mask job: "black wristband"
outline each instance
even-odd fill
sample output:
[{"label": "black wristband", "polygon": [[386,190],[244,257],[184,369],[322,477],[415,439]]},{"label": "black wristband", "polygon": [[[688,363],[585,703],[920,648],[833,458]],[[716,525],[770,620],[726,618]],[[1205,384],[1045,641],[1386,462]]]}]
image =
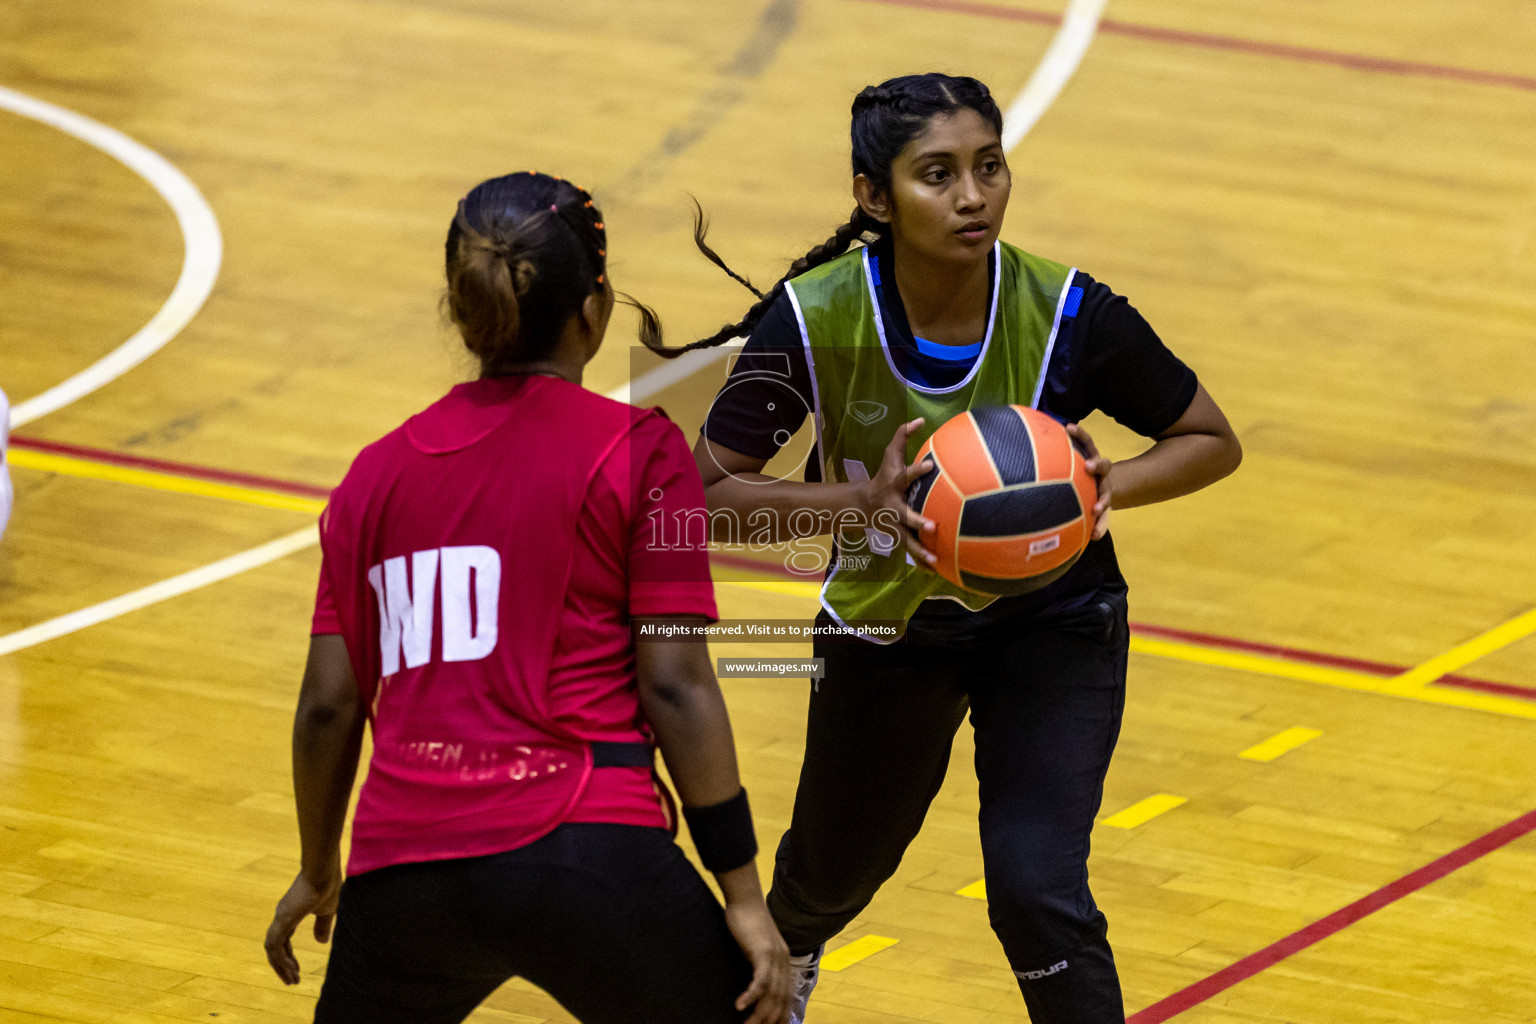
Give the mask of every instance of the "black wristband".
[{"label": "black wristband", "polygon": [[717,874],[741,867],[754,859],[758,849],[746,792],[743,787],[735,797],[720,803],[703,807],[683,807],[683,814],[701,861],[706,870]]}]

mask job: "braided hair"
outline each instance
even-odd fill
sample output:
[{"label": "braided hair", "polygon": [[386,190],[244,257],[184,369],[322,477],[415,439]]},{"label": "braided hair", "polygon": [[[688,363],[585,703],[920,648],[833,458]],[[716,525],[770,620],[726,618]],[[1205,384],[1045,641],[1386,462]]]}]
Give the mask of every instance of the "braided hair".
[{"label": "braided hair", "polygon": [[[482,378],[510,373],[520,364],[546,359],[556,349],[564,326],[590,296],[606,287],[606,226],[589,192],[561,178],[530,171],[486,180],[461,199],[444,243],[447,283],[443,303],[446,314],[459,331],[468,350],[480,361]],[[654,349],[661,345],[661,328],[654,312],[627,295],[620,298],[641,311],[641,341]]]},{"label": "braided hair", "polygon": [[[898,77],[864,89],[854,98],[850,131],[853,175],[864,175],[878,192],[889,194],[892,184],[892,165],[901,151],[926,128],[932,118],[969,108],[978,114],[1001,135],[1003,126],[1002,114],[986,85],[973,78],[933,73]],[[870,244],[888,234],[890,228],[857,207],[829,238],[793,262],[786,273],[767,293],[760,292],[745,278],[735,273],[706,242],[708,220],[695,200],[694,241],[705,257],[759,297],[739,322],[726,325],[712,335],[682,347],[668,348],[646,341],[647,347],[669,359],[688,351],[715,346],[734,337],[748,336],[782,293],[786,282],[845,253],[856,239]]]}]

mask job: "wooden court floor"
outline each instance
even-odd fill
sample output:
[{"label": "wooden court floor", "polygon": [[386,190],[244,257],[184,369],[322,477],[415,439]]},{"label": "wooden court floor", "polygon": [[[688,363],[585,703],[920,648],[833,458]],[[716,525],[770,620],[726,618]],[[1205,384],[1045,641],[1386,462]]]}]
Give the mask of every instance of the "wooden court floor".
[{"label": "wooden court floor", "polygon": [[[1519,0],[1299,3],[1111,0],[1075,73],[1011,156],[1016,183],[1005,238],[1088,271],[1131,299],[1227,409],[1248,453],[1240,474],[1203,494],[1114,518],[1137,627],[1126,720],[1090,862],[1135,1024],[1536,1021],[1536,614],[1536,8]],[[442,237],[456,198],[482,177],[535,166],[592,186],[609,222],[615,283],[657,307],[676,342],[736,319],[748,298],[691,250],[686,192],[711,210],[716,247],[761,284],[847,215],[846,115],[853,92],[888,75],[930,69],[976,74],[1009,103],[1056,41],[1066,0],[311,0],[10,1],[0,8],[0,87],[79,113],[145,144],[195,183],[217,220],[224,259],[198,315],[141,364],[14,430],[16,509],[0,562],[0,1022],[307,1021],[324,971],[324,948],[298,941],[306,982],[286,991],[265,965],[259,940],[297,861],[287,745],[318,561],[303,531],[355,452],[470,372],[438,316]],[[115,352],[155,317],[183,270],[183,227],[149,182],[101,148],[0,108],[0,387],[20,406]],[[1028,1019],[985,916],[968,729],[961,730],[949,779],[899,873],[843,937],[812,1004],[814,1024],[960,1024]],[[739,680],[725,684],[766,854],[787,822],[802,742],[806,681]],[[607,393],[629,382],[692,433],[727,368],[722,360],[662,381],[619,317],[586,383]],[[805,619],[816,605],[803,586],[725,557],[718,566],[722,615]],[[475,1013],[476,1021],[570,1021],[550,998],[513,982]],[[1086,424],[1116,458],[1135,453],[1137,441],[1101,417]],[[805,646],[721,645],[718,654],[797,655]]]}]

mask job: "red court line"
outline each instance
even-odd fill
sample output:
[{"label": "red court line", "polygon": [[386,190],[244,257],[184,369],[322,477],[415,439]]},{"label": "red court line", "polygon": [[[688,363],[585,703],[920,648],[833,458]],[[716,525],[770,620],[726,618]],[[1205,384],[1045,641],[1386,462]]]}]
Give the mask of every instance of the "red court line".
[{"label": "red court line", "polygon": [[1227,649],[1270,656],[1384,676],[1396,675],[1406,670],[1402,667],[1363,659],[1320,653],[1279,645],[1274,645],[1173,628],[1142,624],[1133,624],[1137,631],[1149,635]]},{"label": "red court line", "polygon": [[[1407,671],[1407,667],[1374,661],[1155,625],[1131,622],[1132,631],[1139,634],[1192,643],[1214,648],[1266,655],[1287,660],[1357,671],[1384,677],[1397,675]],[[1503,683],[1452,674],[1437,679],[1434,684],[1536,701],[1536,688]],[[811,582],[819,582],[819,577],[795,573],[780,563],[719,552],[714,552],[711,560],[720,565]]]},{"label": "red court line", "polygon": [[[103,449],[23,437],[11,437],[11,443],[18,448],[179,475],[191,478],[254,487],[307,497],[329,498],[330,488],[192,464],[122,454]],[[1389,677],[1407,670],[1403,667],[1383,663],[1141,623],[1131,623],[1134,632],[1218,648],[1272,656],[1301,662],[1342,668]],[[715,551],[710,558],[718,565],[808,582],[819,582],[819,574],[798,574],[781,563]],[[1434,684],[1536,700],[1536,688],[1447,674]]]},{"label": "red court line", "polygon": [[[1536,91],[1536,77],[1365,55],[1140,24],[1105,18],[1099,22],[1099,32],[1164,43],[1243,53],[1339,67],[1352,70],[1442,79]],[[863,0],[873,3],[1031,23],[1057,25],[1061,20],[1058,15],[965,0]]]},{"label": "red court line", "polygon": [[328,499],[332,488],[195,465],[124,454],[102,449],[37,439],[12,436],[9,442],[16,448],[95,461],[112,465],[160,472],[198,479],[263,489],[306,497]]},{"label": "red court line", "polygon": [[1519,685],[1502,683],[1450,674],[1435,680],[1432,685],[1453,687],[1467,690],[1514,697],[1522,699],[1536,700],[1536,689]]},{"label": "red court line", "polygon": [[[1276,657],[1299,662],[1346,669],[1385,677],[1397,675],[1407,671],[1406,667],[1362,659],[1310,651],[1291,647],[1261,643],[1222,636],[1148,624],[1132,623],[1132,629],[1138,633],[1219,648]],[[1434,682],[1438,685],[1536,700],[1536,688],[1485,680],[1448,673]]]},{"label": "red court line", "polygon": [[1535,809],[1339,910],[1130,1016],[1126,1024],[1160,1024],[1357,922],[1387,906],[1536,829]]}]

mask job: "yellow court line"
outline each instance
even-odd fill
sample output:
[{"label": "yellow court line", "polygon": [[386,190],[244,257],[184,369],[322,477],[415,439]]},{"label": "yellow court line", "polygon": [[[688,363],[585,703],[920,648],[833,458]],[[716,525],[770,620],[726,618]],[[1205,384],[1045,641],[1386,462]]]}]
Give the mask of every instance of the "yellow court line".
[{"label": "yellow court line", "polygon": [[[1536,720],[1536,703],[1503,696],[1428,685],[1438,678],[1536,632],[1536,608],[1396,677],[1383,677],[1278,658],[1132,635],[1129,649],[1140,654],[1404,698],[1422,702]],[[8,461],[19,468],[126,484],[314,515],[324,510],[325,500],[135,468],[117,466],[69,456],[13,449],[8,454]],[[723,581],[728,585],[779,595],[814,597],[820,590],[819,584],[807,581]]]},{"label": "yellow court line", "polygon": [[815,582],[787,581],[721,581],[720,585],[730,585],[772,594],[793,596],[816,597],[820,592],[820,584]]},{"label": "yellow court line", "polygon": [[1130,640],[1130,651],[1152,656],[1314,683],[1428,703],[1536,720],[1536,703],[1493,694],[1416,684],[1404,686],[1400,677],[1382,677],[1340,669],[1289,661],[1274,657],[1204,647],[1188,643],[1154,639],[1133,635]]},{"label": "yellow court line", "polygon": [[1124,829],[1133,829],[1188,802],[1188,798],[1167,794],[1155,794],[1103,819],[1100,823],[1110,827]]},{"label": "yellow court line", "polygon": [[1239,753],[1239,757],[1255,761],[1270,762],[1322,735],[1320,730],[1303,727],[1291,727]]},{"label": "yellow court line", "polygon": [[825,954],[820,962],[820,969],[830,972],[839,972],[885,949],[898,944],[899,940],[877,935],[865,935]]},{"label": "yellow court line", "polygon": [[1456,671],[1491,653],[1536,633],[1536,607],[1395,677],[1394,683],[1404,688],[1426,686],[1445,675]]},{"label": "yellow court line", "polygon": [[1197,644],[1131,635],[1130,650],[1137,653],[1230,669],[1348,688],[1378,691],[1385,685],[1386,679],[1364,673],[1288,660],[1276,657],[1202,646]]},{"label": "yellow court line", "polygon": [[986,900],[986,893],[985,878],[964,886],[955,892],[956,895],[968,898],[982,900]]},{"label": "yellow court line", "polygon": [[[1506,696],[1421,684],[1403,676],[1382,676],[1262,655],[1132,634],[1129,643],[1131,651],[1138,654],[1412,700],[1420,702],[1536,720],[1536,703]],[[1459,648],[1458,653],[1482,641],[1479,653],[1437,673],[1435,678],[1461,667],[1490,650],[1511,643],[1536,628],[1536,609]],[[813,598],[820,592],[817,583],[790,581],[724,581],[719,585],[738,587],[767,593]]]},{"label": "yellow court line", "polygon": [[13,449],[6,455],[10,464],[21,468],[82,478],[122,483],[164,491],[215,498],[275,509],[316,514],[324,510],[326,501],[255,488],[203,480],[150,470],[118,466],[67,456]]}]

